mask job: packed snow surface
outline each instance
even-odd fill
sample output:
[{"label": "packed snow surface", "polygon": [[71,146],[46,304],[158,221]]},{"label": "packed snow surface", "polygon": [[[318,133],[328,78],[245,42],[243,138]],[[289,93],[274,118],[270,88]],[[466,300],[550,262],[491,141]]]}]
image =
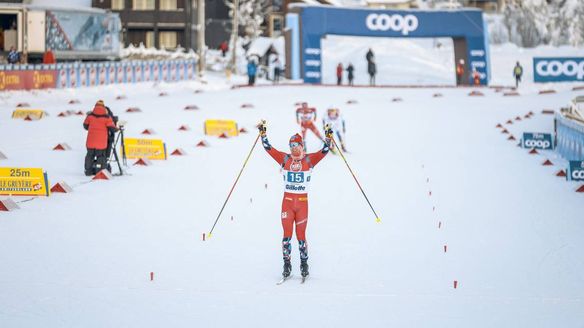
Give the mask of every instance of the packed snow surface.
[{"label": "packed snow surface", "polygon": [[[470,88],[366,88],[287,86],[232,89],[220,76],[209,75],[204,82],[122,85],[82,89],[0,93],[0,149],[9,159],[0,161],[2,167],[44,167],[52,184],[62,180],[75,187],[73,193],[34,199],[14,197],[22,209],[0,214],[0,327],[300,327],[576,327],[584,325],[583,199],[575,184],[554,175],[567,164],[551,152],[529,155],[494,126],[501,122],[518,140],[523,132],[552,132],[554,116],[541,114],[541,109],[562,107],[579,94],[564,86],[552,95],[537,95],[537,86],[527,85],[518,97],[506,97],[494,89],[482,88],[483,97],[469,97]],[[308,239],[311,275],[305,285],[300,285],[297,243],[293,242],[293,279],[276,287],[282,270],[280,211],[283,190],[279,168],[258,143],[210,239],[202,240],[203,233],[208,233],[257,135],[254,126],[261,117],[268,121],[268,135],[273,146],[285,152],[288,138],[299,130],[295,120],[295,102],[306,101],[323,116],[330,105],[339,107],[347,123],[347,160],[382,221],[378,223],[340,156],[329,154],[314,170],[309,203]],[[90,110],[97,99],[102,99],[126,124],[126,137],[141,137],[140,131],[149,128],[165,141],[169,151],[183,147],[187,156],[172,156],[149,167],[129,166],[127,175],[93,183],[82,174],[86,132],[82,128],[83,116],[56,117],[62,110]],[[203,135],[204,119],[233,119],[250,132],[228,140]],[[33,122],[9,119],[12,111],[20,101],[49,112],[50,116]],[[307,151],[317,151],[322,143],[309,133]],[[73,150],[52,151],[56,143],[67,142]],[[127,107],[140,107],[142,113],[125,113]],[[185,105],[198,105],[199,111],[184,111]],[[210,148],[194,147],[201,140],[208,141]],[[191,131],[177,131],[181,125],[190,125]],[[79,99],[81,104],[69,105],[69,99]],[[530,119],[523,118],[530,110],[536,114]],[[555,166],[541,166],[549,158]],[[240,108],[243,103],[253,104],[254,108]],[[504,124],[519,115],[524,119]]]}]

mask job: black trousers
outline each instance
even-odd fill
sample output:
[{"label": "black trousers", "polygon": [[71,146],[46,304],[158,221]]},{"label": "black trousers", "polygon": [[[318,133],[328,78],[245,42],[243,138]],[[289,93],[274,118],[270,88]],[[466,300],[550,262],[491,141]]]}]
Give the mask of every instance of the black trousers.
[{"label": "black trousers", "polygon": [[[85,172],[87,175],[91,175],[95,174],[102,169],[105,169],[107,164],[106,149],[101,150],[88,148],[84,164],[85,168]],[[94,169],[94,161],[97,165]]]},{"label": "black trousers", "polygon": [[250,85],[250,86],[255,84],[255,75],[248,75],[248,85]]},{"label": "black trousers", "polygon": [[337,77],[337,85],[341,85],[342,83],[342,77]]}]

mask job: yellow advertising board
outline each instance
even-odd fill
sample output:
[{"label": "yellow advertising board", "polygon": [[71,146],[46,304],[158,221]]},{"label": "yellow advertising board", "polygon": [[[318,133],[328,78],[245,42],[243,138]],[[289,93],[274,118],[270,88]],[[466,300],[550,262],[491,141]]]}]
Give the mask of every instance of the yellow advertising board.
[{"label": "yellow advertising board", "polygon": [[0,195],[23,196],[49,196],[50,191],[49,191],[47,174],[43,170],[42,168],[10,168],[4,167],[0,169]]},{"label": "yellow advertising board", "polygon": [[28,115],[31,119],[38,120],[44,117],[45,115],[45,111],[36,109],[17,109],[13,111],[12,118],[15,119],[25,119]]},{"label": "yellow advertising board", "polygon": [[236,122],[232,120],[221,120],[212,119],[208,120],[205,120],[204,125],[205,135],[219,136],[224,133],[230,137],[239,135],[238,127]]},{"label": "yellow advertising board", "polygon": [[167,158],[166,146],[163,140],[157,139],[148,139],[128,138],[124,138],[124,145],[126,157],[131,159],[142,158],[153,160],[166,160]]}]

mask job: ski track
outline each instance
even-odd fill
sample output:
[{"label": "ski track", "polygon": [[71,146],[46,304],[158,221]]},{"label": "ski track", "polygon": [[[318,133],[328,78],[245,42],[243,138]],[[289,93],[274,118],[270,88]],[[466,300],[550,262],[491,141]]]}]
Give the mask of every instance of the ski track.
[{"label": "ski track", "polygon": [[[219,78],[206,85],[191,83],[125,86],[15,93],[4,99],[0,109],[0,150],[8,156],[1,166],[45,167],[51,184],[62,180],[77,186],[73,193],[21,203],[22,210],[0,214],[0,327],[56,327],[253,326],[386,327],[390,325],[425,327],[539,327],[584,325],[584,282],[582,196],[574,192],[576,186],[553,175],[565,163],[548,153],[532,156],[502,135],[495,125],[533,110],[535,117],[505,127],[519,140],[522,131],[551,132],[554,116],[540,114],[541,109],[561,107],[577,93],[569,91],[543,96],[527,91],[519,97],[505,97],[491,89],[482,89],[486,97],[467,97],[471,89],[368,89],[285,87],[227,90]],[[261,117],[268,120],[268,136],[273,146],[286,151],[287,139],[297,131],[293,103],[304,100],[317,107],[320,118],[329,104],[338,104],[347,122],[347,159],[383,222],[378,224],[340,157],[329,154],[315,169],[310,193],[308,235],[311,275],[303,286],[296,277],[276,287],[282,267],[280,213],[282,190],[278,166],[258,144],[211,238],[202,242],[202,234],[208,232],[255,138],[254,126]],[[127,124],[126,137],[139,137],[142,130],[151,127],[166,142],[168,152],[183,147],[188,155],[155,162],[151,167],[129,167],[131,176],[116,177],[113,181],[87,182],[82,170],[85,138],[81,116],[58,118],[57,113],[72,108],[88,111],[99,97]],[[202,125],[206,118],[232,118],[251,133],[225,140],[203,136]],[[9,120],[14,105],[22,100],[47,111],[51,116],[35,122]],[[299,277],[298,248],[293,241],[293,273]],[[309,131],[308,151],[316,151],[321,143]],[[72,151],[56,152],[50,149],[60,141],[70,144]],[[129,106],[141,107],[142,113],[124,113]],[[200,111],[183,111],[187,104],[198,104]],[[209,141],[211,148],[194,147],[201,140]],[[189,124],[191,132],[176,131],[181,124]],[[70,98],[81,99],[81,105],[66,105]],[[240,109],[242,103],[254,103],[255,109]],[[114,101],[117,94],[127,94],[128,100]],[[540,166],[549,157],[556,167]],[[400,96],[404,101],[394,104],[390,99]],[[170,93],[168,97],[157,97],[160,90]],[[194,88],[209,88],[195,96]],[[348,99],[356,99],[358,104],[346,105]],[[445,97],[431,98],[438,91]]]}]

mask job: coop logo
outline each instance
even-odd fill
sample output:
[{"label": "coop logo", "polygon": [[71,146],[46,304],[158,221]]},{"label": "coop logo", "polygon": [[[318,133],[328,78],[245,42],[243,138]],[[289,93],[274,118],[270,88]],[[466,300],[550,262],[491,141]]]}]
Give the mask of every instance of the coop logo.
[{"label": "coop logo", "polygon": [[545,140],[526,140],[525,143],[526,148],[535,148],[546,149],[550,147],[551,145],[551,143],[549,141]]},{"label": "coop logo", "polygon": [[584,181],[584,161],[571,161],[569,162],[570,176],[571,180],[578,181]]},{"label": "coop logo", "polygon": [[414,31],[418,28],[419,24],[417,17],[409,14],[404,16],[397,14],[392,15],[384,14],[369,14],[366,19],[366,25],[369,30],[376,31],[386,31],[390,30],[400,32],[404,35],[408,35],[410,32]]},{"label": "coop logo", "polygon": [[523,148],[529,148],[542,149],[544,150],[549,149],[553,149],[553,146],[551,134],[543,133],[523,133]]},{"label": "coop logo", "polygon": [[534,58],[535,74],[534,78],[536,82],[563,81],[579,81],[584,80],[584,58]]}]

